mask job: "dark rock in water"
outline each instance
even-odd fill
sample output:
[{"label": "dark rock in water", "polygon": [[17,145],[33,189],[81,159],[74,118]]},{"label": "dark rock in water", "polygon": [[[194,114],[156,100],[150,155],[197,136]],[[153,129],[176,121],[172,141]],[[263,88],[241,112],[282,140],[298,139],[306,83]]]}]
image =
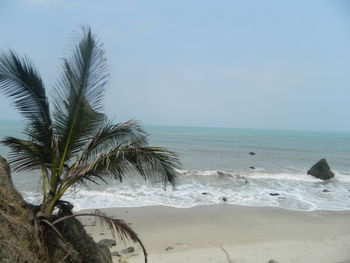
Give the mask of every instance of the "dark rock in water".
[{"label": "dark rock in water", "polygon": [[272,259],[267,262],[268,263],[279,263],[279,262],[273,259]]},{"label": "dark rock in water", "polygon": [[278,196],[280,194],[278,193],[270,193],[269,192],[270,196]]},{"label": "dark rock in water", "polygon": [[248,167],[251,169],[257,169],[253,166]]},{"label": "dark rock in water", "polygon": [[332,192],[330,190],[326,189],[325,188],[322,192],[326,193],[327,192]]},{"label": "dark rock in water", "polygon": [[217,171],[217,175],[221,177],[234,177],[229,173],[223,172],[221,171]]},{"label": "dark rock in water", "polygon": [[323,180],[327,180],[333,177],[334,177],[334,173],[331,171],[326,159],[321,159],[321,160],[311,167],[310,170],[308,170],[307,174]]},{"label": "dark rock in water", "polygon": [[174,248],[170,246],[166,248],[165,251],[168,251],[174,249]]},{"label": "dark rock in water", "polygon": [[208,195],[210,193],[204,192],[203,191],[202,195]]},{"label": "dark rock in water", "polygon": [[222,200],[225,202],[227,202],[227,198],[223,197]]},{"label": "dark rock in water", "polygon": [[116,245],[116,241],[113,239],[103,239],[99,241],[98,244],[104,245],[108,247],[114,246]]},{"label": "dark rock in water", "polygon": [[256,154],[253,152],[249,152],[249,156],[250,155],[252,156]]},{"label": "dark rock in water", "polygon": [[120,253],[120,255],[123,255],[133,253],[135,251],[134,247],[129,247],[125,249],[123,249]]}]

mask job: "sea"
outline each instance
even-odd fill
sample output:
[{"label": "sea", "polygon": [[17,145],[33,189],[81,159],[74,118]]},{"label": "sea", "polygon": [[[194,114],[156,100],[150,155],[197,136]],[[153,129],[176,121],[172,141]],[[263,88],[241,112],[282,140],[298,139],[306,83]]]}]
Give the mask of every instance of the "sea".
[{"label": "sea", "polygon": [[[350,210],[350,133],[340,132],[273,130],[163,126],[162,126],[143,126],[149,135],[150,145],[165,147],[177,153],[181,160],[183,167],[179,172],[179,179],[175,188],[170,186],[165,187],[160,183],[147,183],[137,176],[129,176],[123,183],[113,180],[98,185],[76,186],[64,195],[63,199],[73,203],[75,210],[97,208],[120,207],[134,207],[160,205],[182,208],[186,208],[201,205],[226,203],[245,206],[272,207],[279,207],[287,209],[308,211],[319,210]],[[40,171],[12,174],[16,187],[28,202],[39,203],[41,198]],[[325,158],[336,176],[326,182],[306,174],[308,169],[322,158]],[[0,121],[0,138],[7,136],[23,137],[21,132],[24,124],[19,121]],[[4,145],[0,145],[0,154],[6,158],[8,150]],[[251,156],[250,151],[256,154]]]}]

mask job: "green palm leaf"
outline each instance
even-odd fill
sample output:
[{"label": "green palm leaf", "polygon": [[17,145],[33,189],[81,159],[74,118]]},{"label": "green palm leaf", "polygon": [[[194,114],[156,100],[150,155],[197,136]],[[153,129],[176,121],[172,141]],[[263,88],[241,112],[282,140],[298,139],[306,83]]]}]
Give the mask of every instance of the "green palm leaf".
[{"label": "green palm leaf", "polygon": [[50,164],[50,159],[45,153],[45,149],[41,146],[33,142],[16,138],[11,137],[7,137],[1,142],[6,146],[10,147],[11,151],[9,155],[9,161],[14,171],[28,171],[42,168],[43,163]]},{"label": "green palm leaf", "polygon": [[161,182],[165,185],[169,183],[175,186],[178,175],[178,171],[181,167],[179,160],[176,154],[163,148],[155,147],[135,147],[131,145],[121,147],[119,146],[104,153],[101,153],[95,156],[95,158],[82,165],[73,167],[67,171],[67,175],[69,175],[69,184],[77,183],[83,183],[88,180],[95,180],[107,178],[113,178],[122,181],[127,176],[136,172],[140,174],[146,181],[155,182]]},{"label": "green palm leaf", "polygon": [[30,63],[28,59],[24,57],[22,58],[17,56],[13,51],[0,53],[0,92],[2,92],[11,99],[15,107],[23,114],[27,121],[27,125],[26,134],[37,143],[44,146],[49,150],[51,142],[52,123],[51,120],[48,101],[43,83],[34,66]]},{"label": "green palm leaf", "polygon": [[68,160],[72,154],[79,152],[84,144],[94,136],[94,132],[99,129],[105,118],[104,114],[98,113],[102,108],[101,102],[108,75],[105,57],[101,45],[96,39],[89,28],[83,28],[84,35],[79,44],[75,46],[74,54],[68,59],[64,60],[64,71],[57,85],[56,92],[56,98],[54,114],[54,125],[55,133],[60,139],[61,168],[64,162]]},{"label": "green palm leaf", "polygon": [[32,64],[25,57],[21,58],[12,51],[7,52],[0,53],[0,90],[11,99],[15,106],[24,116],[30,120],[34,117],[50,126],[51,122],[48,100],[47,99],[44,86],[39,75]]}]

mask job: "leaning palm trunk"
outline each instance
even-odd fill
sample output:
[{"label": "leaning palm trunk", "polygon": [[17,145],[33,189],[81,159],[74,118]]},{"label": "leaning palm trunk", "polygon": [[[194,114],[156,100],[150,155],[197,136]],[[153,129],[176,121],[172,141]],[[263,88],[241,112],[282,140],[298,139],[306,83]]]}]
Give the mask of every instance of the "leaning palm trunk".
[{"label": "leaning palm trunk", "polygon": [[41,217],[50,220],[55,210],[64,195],[72,186],[89,182],[104,182],[108,179],[116,179],[121,181],[128,175],[137,173],[147,181],[153,182],[161,180],[165,184],[175,185],[177,176],[177,169],[180,165],[177,157],[174,153],[163,148],[148,146],[147,135],[135,121],[113,124],[102,112],[102,99],[108,76],[105,56],[101,45],[96,39],[89,28],[83,28],[83,34],[79,43],[73,45],[74,51],[67,59],[63,59],[63,70],[56,84],[53,95],[54,101],[51,109],[45,90],[44,85],[37,71],[27,58],[18,56],[12,51],[0,53],[0,91],[12,100],[13,105],[22,113],[26,121],[25,134],[28,139],[20,139],[12,137],[7,137],[1,141],[10,148],[9,161],[14,171],[39,171],[41,175],[42,189]]}]

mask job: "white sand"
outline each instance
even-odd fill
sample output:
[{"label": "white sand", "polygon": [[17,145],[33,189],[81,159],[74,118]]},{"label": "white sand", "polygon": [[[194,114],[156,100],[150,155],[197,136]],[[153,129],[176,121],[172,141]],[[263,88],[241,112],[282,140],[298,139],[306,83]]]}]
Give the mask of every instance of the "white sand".
[{"label": "white sand", "polygon": [[[220,249],[221,245],[229,254],[233,263],[266,263],[269,259],[274,259],[281,263],[303,262],[332,263],[350,263],[350,211],[318,211],[308,212],[294,211],[275,208],[244,207],[223,204],[219,205],[201,206],[185,209],[174,208],[159,206],[151,207],[102,209],[107,213],[131,223],[132,228],[139,234],[149,253],[149,262],[154,263],[196,262],[200,263],[229,262],[225,253]],[[97,226],[87,226],[88,232],[92,234],[96,241],[110,237],[109,229],[102,229],[97,222]],[[139,246],[127,243],[118,245],[110,250],[120,250],[125,247],[131,245],[135,247],[137,256],[132,256],[126,260],[130,263],[144,262]],[[91,219],[85,219],[83,223],[90,225]],[[166,247],[173,247],[166,252]],[[115,257],[115,263],[119,259]]]}]

